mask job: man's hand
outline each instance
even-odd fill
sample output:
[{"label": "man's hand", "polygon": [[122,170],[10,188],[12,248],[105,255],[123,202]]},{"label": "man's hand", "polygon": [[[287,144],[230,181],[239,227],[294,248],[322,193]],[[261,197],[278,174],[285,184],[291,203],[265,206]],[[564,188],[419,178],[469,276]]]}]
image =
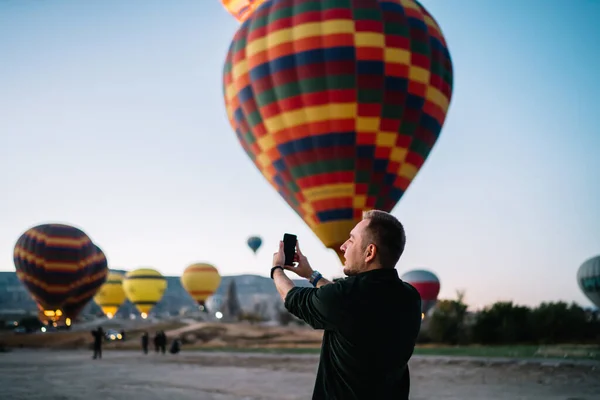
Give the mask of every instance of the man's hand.
[{"label": "man's hand", "polygon": [[[295,273],[302,278],[309,279],[313,271],[308,261],[306,256],[303,255],[301,251],[299,246],[299,242],[297,240],[296,245],[296,253],[294,257],[294,262],[298,263],[296,267],[290,266],[285,265],[284,268]],[[280,245],[280,250],[283,255],[283,241]]]},{"label": "man's hand", "polygon": [[279,247],[278,251],[274,253],[273,258],[273,262],[272,266],[274,267],[276,266],[280,266],[284,267],[285,260],[284,245],[283,241],[279,241]]},{"label": "man's hand", "polygon": [[[285,301],[287,295],[290,290],[295,286],[293,282],[286,276],[283,270],[277,269],[273,271],[273,277],[276,288],[283,301]],[[287,269],[290,268],[294,268],[291,266],[284,266],[285,260],[284,244],[283,241],[280,241],[278,251],[274,253],[273,258],[273,262],[272,267],[279,266]]]}]

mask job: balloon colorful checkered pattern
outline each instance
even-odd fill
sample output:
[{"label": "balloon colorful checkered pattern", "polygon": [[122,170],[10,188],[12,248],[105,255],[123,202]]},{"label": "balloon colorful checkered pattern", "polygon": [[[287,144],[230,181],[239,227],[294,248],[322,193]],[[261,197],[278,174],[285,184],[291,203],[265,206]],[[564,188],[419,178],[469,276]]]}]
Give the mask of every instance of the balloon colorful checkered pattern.
[{"label": "balloon colorful checkered pattern", "polygon": [[390,211],[400,199],[428,156],[441,131],[452,95],[453,73],[451,59],[441,30],[430,14],[415,0],[279,0],[270,0],[260,5],[238,29],[229,48],[224,68],[223,88],[227,115],[245,151],[270,183],[311,228],[326,246],[336,250],[365,210],[374,208]]}]

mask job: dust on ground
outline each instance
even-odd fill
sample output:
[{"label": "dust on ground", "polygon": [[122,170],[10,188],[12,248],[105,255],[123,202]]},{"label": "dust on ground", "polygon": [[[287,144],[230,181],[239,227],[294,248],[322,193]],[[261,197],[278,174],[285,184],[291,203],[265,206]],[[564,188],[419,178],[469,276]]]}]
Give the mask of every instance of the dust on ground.
[{"label": "dust on ground", "polygon": [[[0,398],[15,400],[79,400],[112,400],[159,399],[180,400],[197,399],[215,400],[310,399],[318,361],[318,355],[302,354],[288,354],[210,353],[193,351],[185,351],[176,355],[151,353],[145,355],[138,351],[105,350],[101,360],[92,360],[90,351],[76,350],[17,349],[7,353],[0,353]],[[590,400],[597,399],[600,392],[600,364],[592,362],[544,362],[427,356],[414,356],[410,363],[412,388],[411,399],[461,400],[470,399],[495,400]]]}]

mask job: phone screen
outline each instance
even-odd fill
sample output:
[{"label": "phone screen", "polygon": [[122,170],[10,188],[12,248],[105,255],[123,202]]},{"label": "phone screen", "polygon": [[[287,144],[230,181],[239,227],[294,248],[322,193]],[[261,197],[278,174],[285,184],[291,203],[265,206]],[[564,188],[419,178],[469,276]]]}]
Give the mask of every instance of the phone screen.
[{"label": "phone screen", "polygon": [[285,233],[283,238],[284,244],[285,261],[285,265],[293,265],[297,239],[296,235]]}]

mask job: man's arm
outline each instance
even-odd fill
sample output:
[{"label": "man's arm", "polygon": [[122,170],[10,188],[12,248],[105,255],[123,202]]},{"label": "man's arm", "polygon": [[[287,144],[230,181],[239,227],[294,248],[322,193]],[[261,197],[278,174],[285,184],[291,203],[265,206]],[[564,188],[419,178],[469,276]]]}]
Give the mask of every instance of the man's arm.
[{"label": "man's arm", "polygon": [[321,288],[297,287],[292,287],[288,292],[285,298],[284,305],[287,310],[292,314],[301,319],[315,329],[329,329],[333,330],[342,328],[344,324],[344,320],[348,318],[347,314],[346,300],[343,294],[343,286],[334,284],[323,284]]},{"label": "man's arm", "polygon": [[332,282],[328,280],[323,277],[321,277],[317,283],[316,287],[319,288],[325,285],[329,284],[333,283]]},{"label": "man's arm", "polygon": [[278,268],[273,271],[273,277],[276,288],[279,294],[283,301],[285,301],[287,295],[290,290],[296,286],[291,279],[287,277],[283,270]]},{"label": "man's arm", "polygon": [[299,264],[295,267],[284,265],[285,256],[284,252],[283,241],[280,241],[278,252],[274,253],[271,274],[278,293],[284,302],[284,306],[290,313],[303,320],[316,329],[324,329],[333,328],[341,322],[339,318],[343,313],[340,309],[340,288],[336,285],[329,285],[331,282],[319,276],[316,288],[298,288],[285,274],[282,268],[293,271],[300,276],[310,280],[313,271],[306,257],[302,255],[297,242],[296,246],[297,256],[295,261]]},{"label": "man's arm", "polygon": [[[283,301],[285,301],[287,295],[290,290],[296,286],[291,279],[284,273],[284,271],[278,268],[274,271],[273,276],[274,282],[277,290],[279,294]],[[321,277],[317,283],[316,288],[320,288],[325,285],[333,283],[323,277]]]}]

